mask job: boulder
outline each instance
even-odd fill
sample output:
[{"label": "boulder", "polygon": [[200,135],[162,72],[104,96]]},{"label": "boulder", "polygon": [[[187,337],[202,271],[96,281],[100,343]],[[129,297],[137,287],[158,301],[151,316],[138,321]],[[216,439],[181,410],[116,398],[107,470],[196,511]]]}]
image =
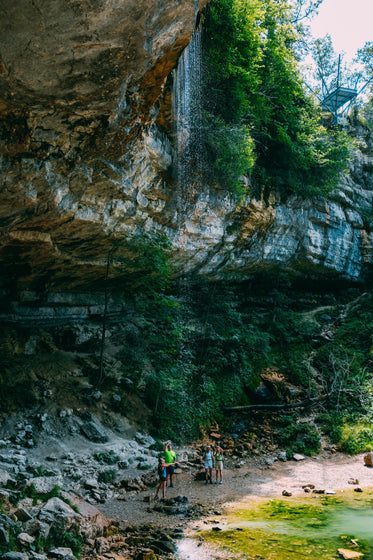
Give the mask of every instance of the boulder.
[{"label": "boulder", "polygon": [[12,479],[11,478],[10,474],[5,470],[0,469],[0,486],[6,486],[7,482]]},{"label": "boulder", "polygon": [[33,544],[35,540],[35,538],[27,533],[22,532],[22,533],[19,534],[17,538],[18,542],[23,546],[27,547]]},{"label": "boulder", "polygon": [[33,560],[48,560],[47,556],[46,555],[37,553],[33,551],[29,551],[29,557]]},{"label": "boulder", "polygon": [[79,529],[81,521],[81,515],[77,513],[67,504],[59,498],[51,498],[41,509],[38,516],[39,520],[51,525],[51,532],[59,532],[63,533],[67,531],[73,531],[77,532]]},{"label": "boulder", "polygon": [[73,554],[71,548],[59,547],[49,550],[48,553],[51,557],[56,558],[59,560],[76,560],[76,558]]},{"label": "boulder", "polygon": [[35,477],[29,479],[27,485],[30,486],[33,484],[37,493],[40,494],[47,494],[53,490],[57,486],[62,486],[62,476],[43,476],[41,477]]},{"label": "boulder", "polygon": [[84,501],[75,500],[74,503],[77,507],[81,516],[79,534],[86,539],[95,538],[105,535],[111,523],[95,506]]},{"label": "boulder", "polygon": [[14,527],[15,526],[15,522],[12,518],[5,514],[0,514],[0,526],[4,527],[5,529],[9,529]]},{"label": "boulder", "polygon": [[92,421],[90,421],[85,423],[81,426],[81,430],[84,436],[91,441],[98,443],[106,443],[109,439],[107,435],[103,429],[99,425]]},{"label": "boulder", "polygon": [[135,440],[142,445],[148,447],[154,444],[155,442],[155,440],[149,435],[141,434],[139,431],[135,436]]},{"label": "boulder", "polygon": [[293,459],[296,461],[298,461],[305,460],[305,456],[304,456],[300,454],[296,453],[293,455]]},{"label": "boulder", "polygon": [[45,541],[48,537],[51,528],[50,524],[43,522],[38,519],[32,518],[24,523],[23,526],[24,530],[29,534],[33,536],[37,536],[40,539]]},{"label": "boulder", "polygon": [[364,457],[364,463],[366,466],[373,467],[373,452],[368,452]]}]

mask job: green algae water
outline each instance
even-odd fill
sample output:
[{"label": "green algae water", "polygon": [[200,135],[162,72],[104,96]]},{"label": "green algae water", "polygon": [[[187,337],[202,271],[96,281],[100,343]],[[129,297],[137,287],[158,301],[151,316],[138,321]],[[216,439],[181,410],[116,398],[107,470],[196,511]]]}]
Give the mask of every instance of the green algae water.
[{"label": "green algae water", "polygon": [[292,560],[312,559],[333,560],[341,557],[341,550],[350,551],[351,557],[373,560],[373,489],[365,489],[361,495],[351,491],[342,492],[332,496],[310,494],[304,497],[274,499],[264,498],[256,498],[233,505],[227,515],[220,521],[214,520],[208,528],[201,528],[193,533],[192,538],[181,546],[180,558],[184,560],[197,558],[204,560],[219,558],[223,559]]}]

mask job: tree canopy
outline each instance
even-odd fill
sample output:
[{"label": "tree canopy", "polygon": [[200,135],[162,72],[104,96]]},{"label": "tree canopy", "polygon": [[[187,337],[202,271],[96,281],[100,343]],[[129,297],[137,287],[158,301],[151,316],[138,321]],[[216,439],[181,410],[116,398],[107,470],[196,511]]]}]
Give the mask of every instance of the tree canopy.
[{"label": "tree canopy", "polygon": [[[311,10],[316,8],[319,2],[279,0],[213,0],[206,11],[203,29],[203,38],[205,62],[204,104],[205,126],[205,148],[217,182],[232,191],[240,191],[240,175],[247,174],[251,176],[251,182],[255,189],[277,190],[287,194],[297,192],[305,195],[324,194],[335,185],[340,172],[345,169],[348,156],[348,138],[338,129],[331,133],[323,126],[321,111],[307,93],[297,62],[296,46],[300,39],[300,20]],[[229,141],[227,131],[234,130],[233,141]],[[241,155],[240,159],[235,156],[238,150]]]}]

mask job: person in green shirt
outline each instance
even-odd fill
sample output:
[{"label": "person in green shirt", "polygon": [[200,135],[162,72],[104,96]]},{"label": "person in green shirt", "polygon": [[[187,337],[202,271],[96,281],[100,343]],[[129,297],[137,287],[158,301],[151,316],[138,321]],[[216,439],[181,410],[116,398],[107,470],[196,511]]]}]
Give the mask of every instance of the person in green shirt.
[{"label": "person in green shirt", "polygon": [[[166,476],[167,474],[166,482],[166,486],[173,487],[173,476],[175,471],[174,466],[175,461],[176,463],[176,453],[172,450],[172,446],[171,441],[168,441],[165,445],[164,451],[165,455],[165,462],[170,464],[166,467]],[[167,480],[169,481],[167,485]]]}]

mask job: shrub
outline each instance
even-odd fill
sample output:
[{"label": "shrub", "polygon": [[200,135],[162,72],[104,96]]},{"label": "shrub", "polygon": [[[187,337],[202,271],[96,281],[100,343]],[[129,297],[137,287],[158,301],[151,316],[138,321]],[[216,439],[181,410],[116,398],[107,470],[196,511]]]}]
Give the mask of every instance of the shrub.
[{"label": "shrub", "polygon": [[118,462],[119,460],[119,456],[112,450],[110,450],[106,452],[96,453],[95,452],[94,457],[98,462],[103,463],[110,465],[112,465]]},{"label": "shrub", "polygon": [[99,473],[97,478],[98,482],[107,483],[111,483],[115,481],[116,474],[116,470],[112,469],[108,469],[100,472]]},{"label": "shrub", "polygon": [[285,416],[281,422],[282,426],[275,432],[275,438],[279,445],[284,446],[287,451],[291,454],[296,453],[302,453],[309,456],[319,452],[321,446],[320,435],[316,427],[313,426],[306,423],[296,423],[296,418]]},{"label": "shrub", "polygon": [[338,443],[341,451],[353,455],[373,450],[373,427],[372,423],[366,424],[360,421],[355,424],[344,424],[341,429],[341,437]]}]

